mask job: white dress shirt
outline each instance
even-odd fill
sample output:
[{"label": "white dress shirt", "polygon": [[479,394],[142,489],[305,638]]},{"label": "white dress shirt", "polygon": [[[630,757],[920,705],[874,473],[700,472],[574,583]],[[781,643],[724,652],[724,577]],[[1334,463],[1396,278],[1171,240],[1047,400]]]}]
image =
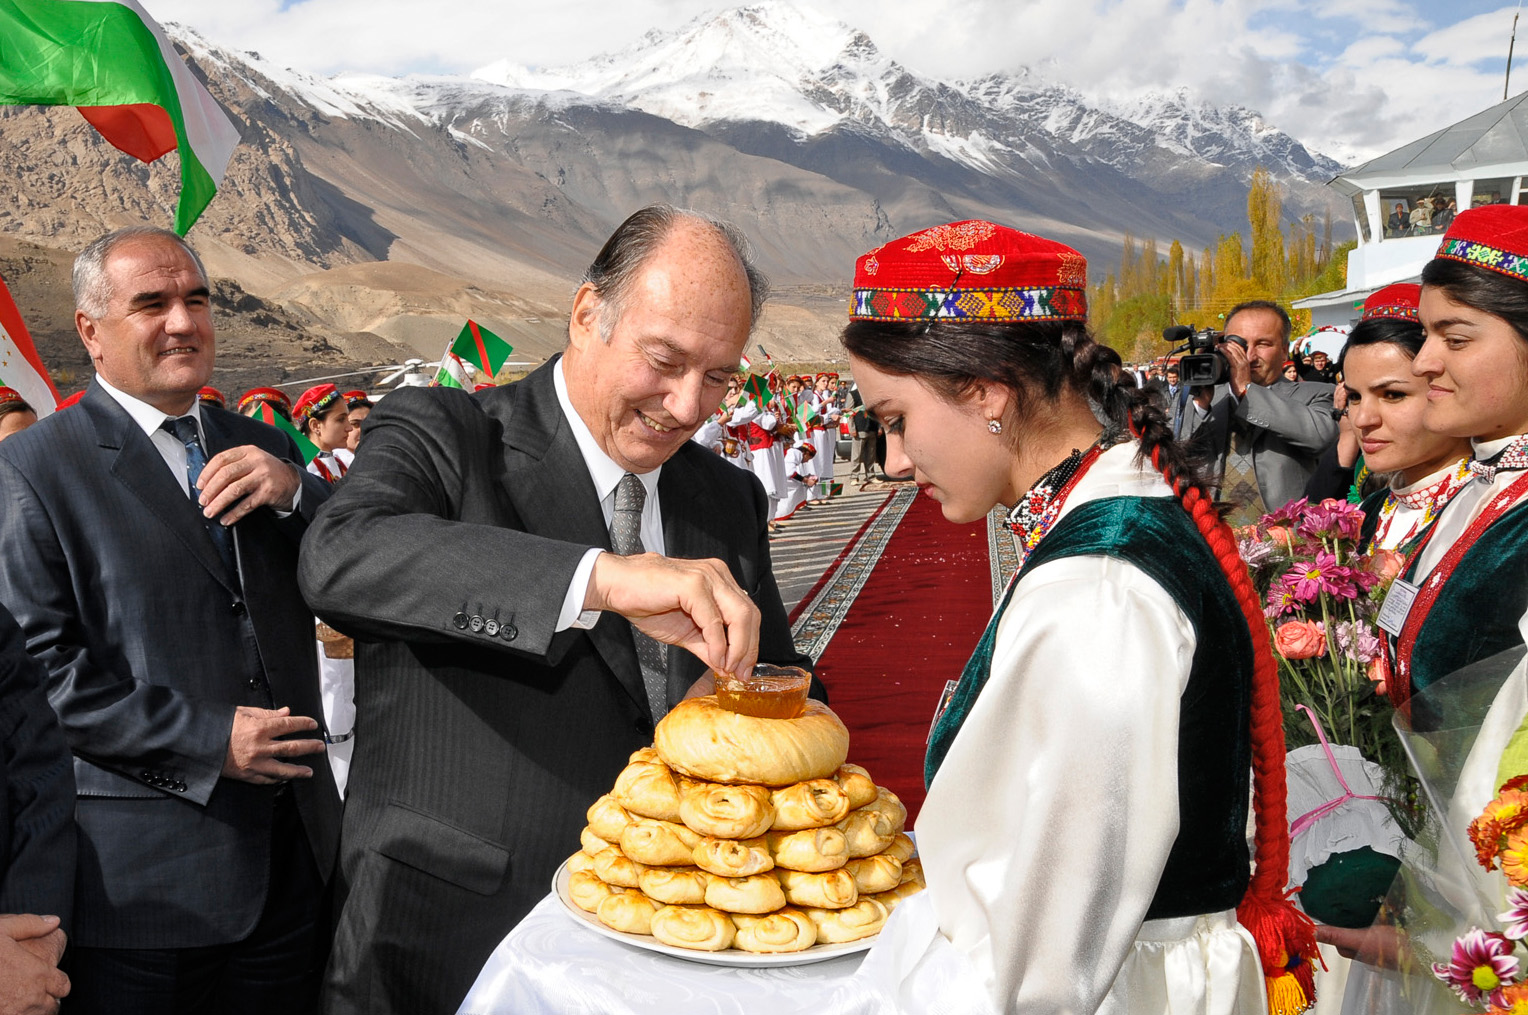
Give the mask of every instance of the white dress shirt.
[{"label": "white dress shirt", "polygon": [[[599,498],[603,517],[608,530],[613,518],[615,489],[627,472],[601,449],[588,427],[574,408],[569,397],[561,359],[554,366],[554,386],[559,405],[578,446]],[[595,561],[604,550],[592,547],[586,553],[576,569],[563,603],[555,630],[561,631],[571,627],[586,629],[593,627],[601,612],[582,609]],[[638,475],[646,491],[641,524],[641,539],[646,552],[665,554],[665,545],[658,490],[662,465],[647,473]]]}]

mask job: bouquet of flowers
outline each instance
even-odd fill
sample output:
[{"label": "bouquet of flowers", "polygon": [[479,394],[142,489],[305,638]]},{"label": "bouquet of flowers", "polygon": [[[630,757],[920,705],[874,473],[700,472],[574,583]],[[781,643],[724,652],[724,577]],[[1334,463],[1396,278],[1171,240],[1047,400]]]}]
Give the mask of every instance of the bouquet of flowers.
[{"label": "bouquet of flowers", "polygon": [[[1289,772],[1292,837],[1306,836],[1292,848],[1291,878],[1305,888],[1301,900],[1308,913],[1327,922],[1359,927],[1372,919],[1398,865],[1399,842],[1414,834],[1422,816],[1406,757],[1392,722],[1394,712],[1382,682],[1382,634],[1374,624],[1379,605],[1404,561],[1392,551],[1359,552],[1363,513],[1358,506],[1332,498],[1313,504],[1301,498],[1238,533],[1240,552],[1266,605],[1265,611],[1280,672]],[[1366,838],[1369,845],[1356,850],[1332,844]],[[1323,835],[1306,833],[1328,816]]]},{"label": "bouquet of flowers", "polygon": [[1487,872],[1500,869],[1510,886],[1506,896],[1506,910],[1498,915],[1503,931],[1486,931],[1474,926],[1454,941],[1450,961],[1433,963],[1433,973],[1467,1003],[1486,1007],[1492,1015],[1520,1015],[1528,1010],[1528,984],[1516,949],[1528,935],[1528,775],[1506,781],[1496,796],[1469,826],[1469,837],[1474,846],[1477,860]]}]

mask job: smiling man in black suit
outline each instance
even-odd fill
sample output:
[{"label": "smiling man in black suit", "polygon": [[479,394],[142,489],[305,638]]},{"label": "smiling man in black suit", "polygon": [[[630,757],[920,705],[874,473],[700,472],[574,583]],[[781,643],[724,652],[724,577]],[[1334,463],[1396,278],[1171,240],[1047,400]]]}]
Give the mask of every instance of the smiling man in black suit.
[{"label": "smiling man in black suit", "polygon": [[633,214],[606,243],[574,299],[566,352],[522,381],[474,395],[448,388],[400,390],[387,396],[369,416],[359,457],[305,539],[300,578],[311,603],[326,621],[357,637],[357,745],[348,792],[341,861],[348,889],[327,977],[326,1007],[331,1013],[453,1012],[499,940],[547,893],[557,864],[577,849],[587,807],[611,786],[633,750],[651,742],[654,722],[688,693],[709,687],[705,667],[746,672],[757,659],[800,666],[770,565],[767,500],[757,479],[689,440],[720,403],[766,293],[736,229],[693,213],[657,206]]},{"label": "smiling man in black suit", "polygon": [[70,1011],[132,1013],[302,1011],[312,1003],[323,946],[323,890],[336,850],[339,802],[314,716],[321,716],[311,615],[297,593],[296,568],[300,538],[328,485],[304,472],[291,438],[262,423],[198,403],[197,391],[210,380],[215,354],[208,279],[186,241],[165,230],[141,227],[111,233],[84,249],[75,262],[76,326],[97,373],[81,402],[0,444],[0,600],[16,615],[30,652],[47,670],[48,693],[74,757],[79,839],[73,938],[64,966],[73,983]]}]

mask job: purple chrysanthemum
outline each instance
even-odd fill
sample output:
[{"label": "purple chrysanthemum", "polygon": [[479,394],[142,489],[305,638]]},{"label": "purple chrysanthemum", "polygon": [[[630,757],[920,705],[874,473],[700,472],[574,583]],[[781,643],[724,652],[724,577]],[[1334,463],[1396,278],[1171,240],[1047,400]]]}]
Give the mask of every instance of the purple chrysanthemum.
[{"label": "purple chrysanthemum", "polygon": [[1371,626],[1363,621],[1354,622],[1342,621],[1334,625],[1337,647],[1342,654],[1360,663],[1368,663],[1379,654],[1381,646],[1380,639]]},{"label": "purple chrysanthemum", "polygon": [[1308,504],[1307,498],[1302,497],[1289,503],[1277,510],[1262,516],[1259,523],[1264,527],[1295,527],[1299,522],[1304,511]]},{"label": "purple chrysanthemum", "polygon": [[1515,945],[1505,935],[1474,928],[1453,943],[1451,963],[1433,963],[1434,975],[1452,988],[1463,1001],[1474,1005],[1486,999],[1493,1005],[1505,1007],[1504,988],[1517,981],[1519,974],[1518,959],[1512,954]]},{"label": "purple chrysanthemum", "polygon": [[1300,517],[1298,529],[1301,534],[1314,538],[1331,537],[1349,539],[1356,539],[1359,535],[1364,518],[1361,508],[1344,500],[1326,498],[1318,504],[1306,506]]}]

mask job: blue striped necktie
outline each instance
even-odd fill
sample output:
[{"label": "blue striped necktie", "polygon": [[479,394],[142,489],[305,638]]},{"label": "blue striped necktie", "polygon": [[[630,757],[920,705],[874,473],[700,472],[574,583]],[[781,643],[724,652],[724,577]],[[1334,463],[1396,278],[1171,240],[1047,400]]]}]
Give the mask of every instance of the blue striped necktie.
[{"label": "blue striped necktie", "polygon": [[[160,428],[176,437],[185,447],[187,454],[187,471],[188,493],[194,507],[200,516],[203,507],[197,502],[199,494],[196,484],[208,461],[199,433],[195,418],[189,415],[166,419]],[[238,577],[231,531],[214,519],[203,517],[203,521],[230,575]]]}]

